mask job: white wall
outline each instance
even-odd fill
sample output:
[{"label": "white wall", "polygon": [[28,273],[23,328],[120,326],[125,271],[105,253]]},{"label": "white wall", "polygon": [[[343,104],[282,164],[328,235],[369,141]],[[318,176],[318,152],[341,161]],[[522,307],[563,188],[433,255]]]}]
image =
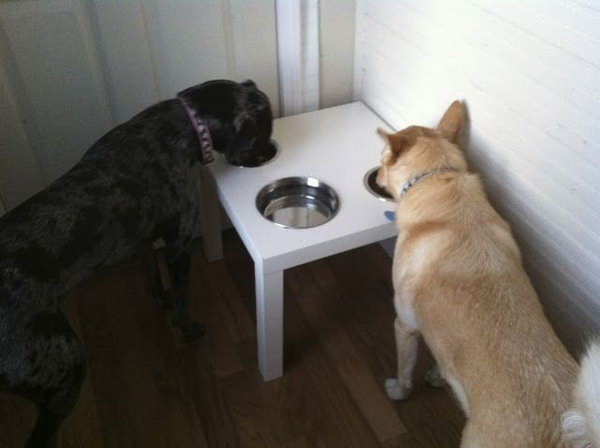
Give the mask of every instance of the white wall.
[{"label": "white wall", "polygon": [[212,78],[253,79],[270,97],[277,115],[279,106],[274,0],[5,0],[0,2],[0,192],[7,208],[11,208],[42,188],[72,166],[92,143],[112,127],[157,101],[172,97],[179,90]]},{"label": "white wall", "polygon": [[471,119],[468,155],[474,170],[481,172],[494,205],[511,223],[526,258],[526,266],[558,331],[570,346],[578,348],[590,329],[600,330],[600,114],[600,5],[582,0],[531,0],[527,2],[512,0],[357,0],[354,96],[363,100],[393,126],[401,128],[409,124],[435,125],[448,104],[456,98],[466,100]]}]

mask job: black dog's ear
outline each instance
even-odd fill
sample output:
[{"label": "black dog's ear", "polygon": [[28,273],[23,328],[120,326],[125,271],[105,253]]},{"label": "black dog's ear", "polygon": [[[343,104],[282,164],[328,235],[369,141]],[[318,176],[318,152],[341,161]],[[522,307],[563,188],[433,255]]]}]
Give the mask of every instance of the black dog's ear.
[{"label": "black dog's ear", "polygon": [[256,88],[256,84],[251,80],[249,79],[241,83],[243,86]]},{"label": "black dog's ear", "polygon": [[252,117],[248,115],[237,123],[236,124],[236,134],[233,142],[226,151],[226,157],[229,161],[234,163],[239,160],[241,154],[251,149],[254,145],[258,137],[258,129],[255,121]]}]

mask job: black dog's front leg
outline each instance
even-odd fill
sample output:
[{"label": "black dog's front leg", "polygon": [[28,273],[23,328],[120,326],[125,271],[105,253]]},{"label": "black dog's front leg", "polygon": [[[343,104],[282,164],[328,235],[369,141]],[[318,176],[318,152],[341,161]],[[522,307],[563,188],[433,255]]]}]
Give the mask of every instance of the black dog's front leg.
[{"label": "black dog's front leg", "polygon": [[191,342],[195,340],[205,332],[204,326],[191,321],[189,315],[189,303],[188,298],[190,270],[191,264],[189,251],[185,250],[177,253],[172,253],[167,249],[166,261],[170,271],[172,284],[171,291],[175,306],[175,314],[174,325],[180,329],[183,342]]},{"label": "black dog's front leg", "polygon": [[161,309],[173,309],[173,300],[164,288],[155,252],[153,248],[152,242],[148,242],[142,247],[141,259],[145,274],[146,282],[146,292],[155,298]]},{"label": "black dog's front leg", "polygon": [[76,403],[85,373],[85,365],[83,348],[62,312],[42,312],[33,317],[26,328],[27,332],[17,334],[15,343],[22,348],[17,352],[21,359],[13,359],[14,366],[20,367],[11,372],[12,381],[7,390],[30,399],[35,403],[38,410],[38,417],[28,440],[25,445],[26,448],[55,448],[57,444],[57,432],[62,422],[70,412]]}]

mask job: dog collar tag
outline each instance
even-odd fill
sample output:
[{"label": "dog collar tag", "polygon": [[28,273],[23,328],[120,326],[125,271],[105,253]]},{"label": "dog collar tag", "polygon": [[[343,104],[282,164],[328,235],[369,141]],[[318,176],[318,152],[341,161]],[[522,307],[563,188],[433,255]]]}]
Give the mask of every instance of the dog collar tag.
[{"label": "dog collar tag", "polygon": [[214,158],[212,140],[210,135],[210,131],[207,124],[200,118],[196,112],[180,93],[177,97],[184,109],[197,136],[200,149],[199,154],[199,158],[202,165],[207,165],[214,162]]}]

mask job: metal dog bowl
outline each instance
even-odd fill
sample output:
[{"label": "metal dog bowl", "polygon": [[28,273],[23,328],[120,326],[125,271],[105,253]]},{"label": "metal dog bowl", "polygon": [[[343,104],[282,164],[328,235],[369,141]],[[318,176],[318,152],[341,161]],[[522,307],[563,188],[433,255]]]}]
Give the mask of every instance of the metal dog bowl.
[{"label": "metal dog bowl", "polygon": [[279,154],[280,150],[279,146],[276,141],[272,139],[268,146],[269,151],[262,151],[256,152],[251,150],[247,152],[247,155],[243,157],[239,164],[234,165],[243,168],[253,168],[262,166],[272,162],[276,159]]},{"label": "metal dog bowl", "polygon": [[337,214],[340,204],[337,194],[333,188],[313,177],[288,177],[271,182],[261,189],[256,198],[256,205],[260,213],[267,219],[279,226],[287,228],[309,228],[321,225],[329,221]]},{"label": "metal dog bowl", "polygon": [[363,183],[368,191],[380,200],[394,202],[393,196],[384,188],[379,186],[376,181],[378,173],[380,166],[368,170],[363,179]]}]

